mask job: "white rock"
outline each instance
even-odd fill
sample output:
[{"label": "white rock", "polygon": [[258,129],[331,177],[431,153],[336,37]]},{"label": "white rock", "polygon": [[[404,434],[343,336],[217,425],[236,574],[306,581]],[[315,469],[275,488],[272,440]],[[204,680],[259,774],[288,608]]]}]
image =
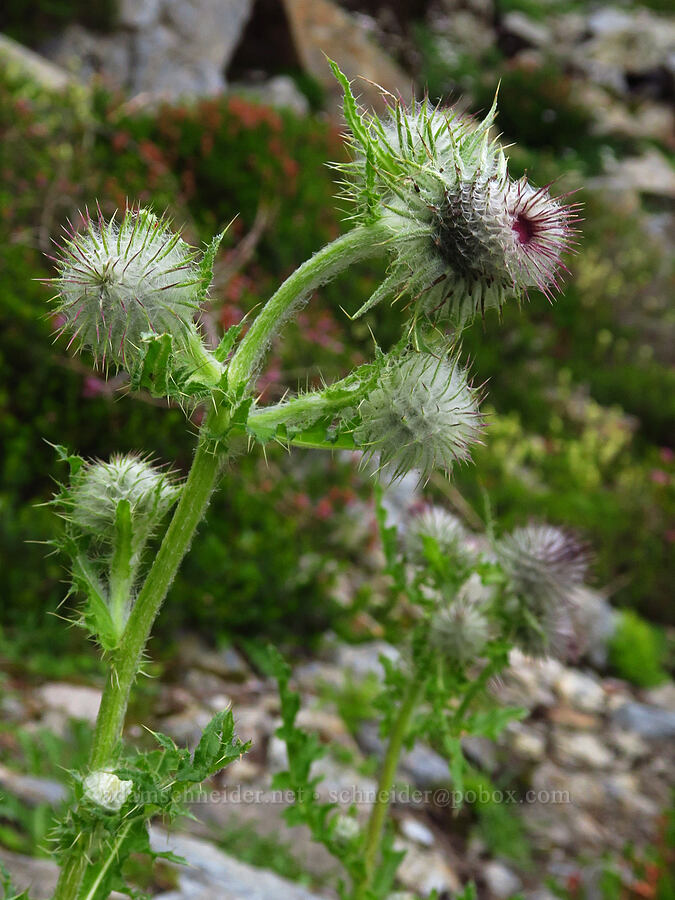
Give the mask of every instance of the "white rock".
[{"label": "white rock", "polygon": [[414,891],[416,896],[426,896],[436,890],[439,894],[460,892],[461,888],[461,883],[456,873],[440,852],[433,850],[423,850],[411,843],[398,839],[395,844],[396,849],[405,850],[406,854],[397,873],[398,879],[405,888]]},{"label": "white rock", "polygon": [[401,831],[405,837],[417,844],[426,847],[431,847],[434,843],[434,836],[432,831],[425,825],[417,819],[406,817],[400,822]]},{"label": "white rock", "polygon": [[511,749],[519,756],[530,761],[540,761],[545,757],[546,749],[546,741],[544,736],[538,732],[520,723],[515,723],[509,728],[508,735],[508,742]]},{"label": "white rock", "polygon": [[602,741],[593,734],[558,731],[554,737],[554,746],[557,757],[563,764],[578,765],[600,769],[608,768],[614,762],[614,756]]},{"label": "white rock", "polygon": [[483,876],[492,895],[500,900],[505,900],[518,892],[522,886],[522,881],[512,870],[502,863],[496,860],[493,860],[486,863],[483,869]]},{"label": "white rock", "polygon": [[502,20],[502,25],[505,30],[527,44],[537,47],[544,46],[548,47],[551,42],[551,29],[542,23],[535,21],[520,11],[511,11],[504,16]]},{"label": "white rock", "polygon": [[593,677],[573,669],[564,669],[554,683],[554,689],[560,698],[572,706],[582,711],[592,713],[599,713],[603,711],[605,706],[605,693],[599,682]]}]

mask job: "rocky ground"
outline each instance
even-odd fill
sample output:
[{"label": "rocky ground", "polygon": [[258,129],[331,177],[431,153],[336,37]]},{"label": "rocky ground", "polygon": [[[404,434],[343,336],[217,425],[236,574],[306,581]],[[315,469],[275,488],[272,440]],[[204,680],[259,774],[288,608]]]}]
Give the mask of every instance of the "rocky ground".
[{"label": "rocky ground", "polygon": [[[528,717],[511,726],[497,746],[482,738],[466,741],[466,755],[502,792],[508,820],[520,820],[530,861],[518,864],[491,848],[488,833],[472,826],[473,814],[453,815],[451,785],[446,764],[431,748],[418,745],[403,758],[399,773],[401,788],[395,811],[400,846],[408,851],[401,869],[401,888],[425,894],[436,888],[442,896],[452,896],[470,877],[477,881],[482,897],[506,898],[520,892],[527,898],[546,900],[548,879],[594,887],[605,853],[619,858],[628,843],[640,848],[656,840],[669,789],[675,785],[675,761],[670,750],[675,732],[675,687],[671,682],[650,691],[636,691],[625,683],[551,661],[535,663],[514,652],[510,672],[494,687],[505,703],[527,707]],[[306,889],[233,858],[215,845],[238,829],[291,849],[300,869],[308,873],[320,896],[330,897],[335,864],[301,829],[290,829],[283,820],[284,802],[270,790],[271,775],[285,764],[284,746],[274,734],[279,722],[275,684],[258,676],[234,649],[215,653],[185,638],[174,671],[180,673],[173,681],[156,685],[149,726],[192,745],[213,712],[232,704],[240,737],[254,742],[250,753],[207,786],[204,801],[194,805],[195,821],[185,820],[169,838],[158,826],[152,838],[158,847],[168,841],[191,865],[179,872],[174,888],[159,895],[165,900],[199,897],[300,900],[312,896]],[[366,816],[375,786],[367,760],[382,751],[375,725],[367,718],[352,727],[367,710],[356,707],[359,696],[380,672],[379,654],[396,652],[379,641],[356,646],[328,642],[317,659],[296,665],[294,677],[304,699],[301,722],[325,743],[329,751],[316,770],[324,776],[321,792],[348,805],[356,800],[360,816]],[[4,715],[28,732],[46,728],[64,734],[71,718],[93,721],[100,696],[96,687],[52,682],[33,692],[10,680],[3,698]],[[58,803],[66,790],[59,782],[23,775],[4,767],[0,769],[0,785],[28,806]],[[50,863],[0,851],[0,855],[21,885],[32,884],[36,897],[48,897],[55,871]],[[129,735],[135,742],[143,738],[143,728],[131,725]],[[337,711],[346,709],[351,731]],[[629,883],[633,876],[627,867],[623,876]],[[403,790],[407,784],[423,795]]]}]

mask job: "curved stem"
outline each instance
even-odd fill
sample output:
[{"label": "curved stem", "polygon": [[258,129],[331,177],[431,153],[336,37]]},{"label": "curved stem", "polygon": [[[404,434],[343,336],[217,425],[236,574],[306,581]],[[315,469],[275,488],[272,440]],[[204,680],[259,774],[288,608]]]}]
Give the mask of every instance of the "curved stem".
[{"label": "curved stem", "polygon": [[356,897],[362,897],[372,881],[378,858],[386,816],[391,802],[391,793],[402,748],[414,709],[423,686],[417,678],[409,683],[390,736],[378,783],[377,793],[367,826],[364,855],[365,867],[365,881],[357,888]]},{"label": "curved stem", "polygon": [[229,366],[228,377],[230,388],[235,390],[242,384],[247,384],[272,340],[292,314],[294,309],[304,301],[313,290],[330,280],[351,264],[384,251],[384,242],[388,235],[381,223],[367,226],[358,226],[321,249],[289,276],[259,313],[242,341]]}]

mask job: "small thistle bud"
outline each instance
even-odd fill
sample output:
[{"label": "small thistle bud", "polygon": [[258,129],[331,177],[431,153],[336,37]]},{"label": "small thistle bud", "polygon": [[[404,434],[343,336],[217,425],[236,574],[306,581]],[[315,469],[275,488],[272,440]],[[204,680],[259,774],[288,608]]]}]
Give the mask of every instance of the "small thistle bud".
[{"label": "small thistle bud", "polygon": [[111,540],[114,534],[118,503],[123,500],[129,500],[133,529],[146,536],[167,512],[176,499],[180,488],[173,483],[168,473],[160,471],[143,458],[133,455],[115,455],[108,462],[100,461],[85,464],[77,474],[68,501],[68,516],[73,525],[85,533],[104,541]]},{"label": "small thistle bud", "polygon": [[369,456],[379,454],[381,466],[391,466],[396,479],[412,469],[427,477],[436,468],[450,470],[454,463],[469,460],[471,445],[478,442],[482,425],[476,392],[469,383],[466,372],[451,358],[438,358],[426,353],[412,353],[395,360],[384,370],[378,386],[360,403],[359,412],[361,423],[354,432],[355,442],[363,447]]},{"label": "small thistle bud", "polygon": [[479,604],[458,597],[449,605],[441,607],[433,614],[430,625],[429,638],[431,644],[442,656],[450,661],[461,663],[471,662],[478,656],[490,638],[490,623]]},{"label": "small thistle bud", "polygon": [[85,800],[110,812],[118,812],[126,802],[133,788],[133,782],[129,780],[122,780],[112,772],[102,771],[95,771],[86,776],[83,782]]},{"label": "small thistle bud", "polygon": [[563,657],[575,651],[576,643],[572,607],[576,592],[583,581],[588,565],[587,549],[571,535],[561,529],[546,525],[530,525],[516,530],[499,541],[496,548],[497,556],[509,580],[520,607],[515,606],[509,611],[516,617],[516,640],[523,650],[532,655],[552,655]]},{"label": "small thistle bud", "polygon": [[395,257],[387,279],[360,310],[361,314],[385,297],[412,296],[416,308],[435,318],[448,318],[458,325],[491,307],[499,309],[509,297],[522,298],[534,286],[551,298],[557,289],[562,254],[573,246],[574,208],[552,198],[547,188],[535,189],[524,178],[516,182],[509,177],[503,149],[488,135],[496,117],[496,102],[481,123],[453,108],[432,107],[427,100],[407,107],[397,100],[391,102],[391,114],[385,121],[358,109],[347,80],[334,65],[333,69],[345,92],[345,112],[355,155],[353,162],[336,166],[345,174],[344,193],[356,206],[356,217],[367,223],[381,222],[390,235],[388,244]]},{"label": "small thistle bud", "polygon": [[420,562],[424,560],[424,538],[432,538],[437,544],[442,554],[456,558],[463,555],[463,543],[466,536],[466,530],[458,518],[439,506],[431,506],[412,518],[405,533],[404,546],[407,555],[413,562]]},{"label": "small thistle bud", "polygon": [[198,307],[196,287],[200,282],[195,252],[169,227],[169,222],[145,209],[135,208],[126,210],[119,225],[114,218],[106,222],[100,215],[95,222],[87,215],[85,229],[80,233],[73,232],[60,249],[58,277],[54,280],[59,292],[55,299],[55,312],[64,323],[60,330],[71,332],[70,342],[92,350],[97,361],[129,367],[129,360],[136,359],[145,333],[170,334],[178,344],[184,343],[193,326],[193,320]]},{"label": "small thistle bud", "polygon": [[346,845],[351,843],[357,838],[360,833],[360,827],[355,817],[339,814],[336,819],[333,834],[334,839],[341,845]]}]

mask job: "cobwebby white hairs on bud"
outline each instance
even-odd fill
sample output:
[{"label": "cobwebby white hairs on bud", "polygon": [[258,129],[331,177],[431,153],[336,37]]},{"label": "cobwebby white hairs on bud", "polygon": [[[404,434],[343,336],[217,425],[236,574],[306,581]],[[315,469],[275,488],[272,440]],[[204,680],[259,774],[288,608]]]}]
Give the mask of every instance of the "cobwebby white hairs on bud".
[{"label": "cobwebby white hairs on bud", "polygon": [[86,800],[110,812],[118,812],[127,800],[133,788],[133,782],[129,780],[123,780],[113,773],[105,771],[95,771],[86,776],[83,782],[84,796]]},{"label": "cobwebby white hairs on bud", "polygon": [[360,828],[358,822],[354,817],[341,814],[336,818],[333,836],[336,841],[342,844],[348,844],[355,840],[360,833]]},{"label": "cobwebby white hairs on bud", "polygon": [[98,461],[85,464],[76,476],[68,502],[68,519],[79,529],[104,541],[113,538],[118,504],[123,500],[129,501],[131,512],[132,523],[146,536],[166,513],[174,502],[180,489],[171,479],[170,473],[159,470],[146,460],[133,454],[112,456],[109,461]]},{"label": "cobwebby white hairs on bud", "polygon": [[200,281],[195,252],[177,235],[172,232],[168,221],[141,207],[126,210],[119,224],[113,218],[106,222],[100,214],[95,221],[86,214],[84,231],[71,233],[61,247],[57,263],[60,275],[53,280],[59,292],[54,299],[55,314],[62,319],[61,331],[71,332],[70,344],[91,349],[100,364],[128,365],[138,352],[144,333],[170,334],[180,345],[191,331],[198,306],[195,287]]},{"label": "cobwebby white hairs on bud", "polygon": [[420,562],[424,561],[424,538],[431,538],[436,541],[441,552],[454,557],[463,555],[463,543],[467,535],[466,530],[458,518],[439,506],[429,506],[420,513],[412,517],[407,524],[407,528],[404,538],[404,549],[411,561]]},{"label": "cobwebby white hairs on bud", "polygon": [[511,587],[526,614],[517,632],[517,642],[523,650],[531,655],[553,655],[562,658],[575,655],[579,650],[572,610],[574,598],[585,577],[588,564],[588,553],[586,547],[568,532],[554,526],[532,524],[515,530],[497,543],[496,550],[497,557],[509,579]]},{"label": "cobwebby white hairs on bud", "polygon": [[442,607],[435,611],[431,618],[429,636],[430,643],[441,655],[451,661],[465,663],[474,660],[485,646],[490,637],[490,622],[479,605],[469,600],[457,597],[451,604]]},{"label": "cobwebby white hairs on bud", "polygon": [[466,373],[452,357],[438,358],[430,354],[414,352],[392,360],[384,370],[378,385],[359,405],[360,422],[354,433],[355,442],[363,448],[368,456],[379,455],[380,466],[390,468],[395,479],[410,471],[417,471],[426,478],[436,468],[450,470],[455,463],[470,459],[471,446],[478,442],[482,426],[477,393],[470,385]]}]

